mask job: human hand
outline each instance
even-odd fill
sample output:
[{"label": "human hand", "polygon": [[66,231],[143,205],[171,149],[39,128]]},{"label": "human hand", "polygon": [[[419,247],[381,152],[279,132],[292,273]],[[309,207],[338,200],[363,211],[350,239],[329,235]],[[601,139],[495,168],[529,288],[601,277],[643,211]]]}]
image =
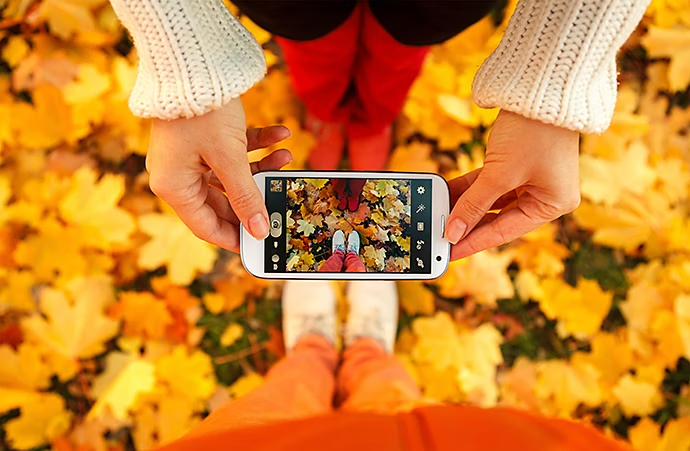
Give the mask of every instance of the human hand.
[{"label": "human hand", "polygon": [[[580,201],[579,174],[579,133],[537,121],[506,111],[501,111],[489,135],[484,166],[449,182],[452,201],[455,205],[446,224],[446,238],[452,243],[451,260],[463,258],[483,250],[509,242],[540,226],[576,209]],[[501,209],[499,214],[487,212]]]},{"label": "human hand", "polygon": [[154,119],[146,164],[150,177],[149,183],[152,191],[168,204],[196,236],[211,243],[235,252],[239,251],[239,224],[240,220],[256,239],[265,239],[269,232],[268,215],[264,202],[252,175],[260,170],[278,170],[292,160],[292,154],[286,149],[278,150],[265,157],[261,161],[249,164],[247,152],[272,145],[290,136],[290,132],[285,126],[273,126],[246,130],[246,120],[241,101],[238,97],[219,109],[198,117],[168,121]]}]

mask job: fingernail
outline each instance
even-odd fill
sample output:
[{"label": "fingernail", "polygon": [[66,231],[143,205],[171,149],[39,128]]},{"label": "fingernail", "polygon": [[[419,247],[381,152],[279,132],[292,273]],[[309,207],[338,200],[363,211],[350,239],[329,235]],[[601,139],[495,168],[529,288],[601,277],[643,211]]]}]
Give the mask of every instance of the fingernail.
[{"label": "fingernail", "polygon": [[248,228],[251,235],[260,240],[265,239],[269,233],[268,220],[261,214],[257,214],[251,218],[248,223]]},{"label": "fingernail", "polygon": [[454,218],[446,224],[446,232],[445,237],[450,243],[455,244],[461,239],[467,228],[467,226],[464,222],[456,218]]}]

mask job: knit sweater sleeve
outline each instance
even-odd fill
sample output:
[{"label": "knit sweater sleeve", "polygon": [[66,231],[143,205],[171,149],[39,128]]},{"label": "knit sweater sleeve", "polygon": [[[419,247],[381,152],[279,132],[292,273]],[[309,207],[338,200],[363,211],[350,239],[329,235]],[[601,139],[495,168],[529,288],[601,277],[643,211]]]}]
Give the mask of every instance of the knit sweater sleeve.
[{"label": "knit sweater sleeve", "polygon": [[601,133],[609,126],[614,109],[617,91],[616,54],[641,19],[650,0],[520,0],[498,47],[481,66],[473,82],[473,94],[476,104],[484,108],[498,107],[543,122],[582,132]]},{"label": "knit sweater sleeve", "polygon": [[129,100],[129,107],[136,116],[148,118],[172,119],[202,115],[219,107],[246,91],[263,77],[266,71],[266,64],[262,48],[251,35],[232,15],[220,0],[110,0],[118,17],[130,32],[139,55],[139,74]]}]

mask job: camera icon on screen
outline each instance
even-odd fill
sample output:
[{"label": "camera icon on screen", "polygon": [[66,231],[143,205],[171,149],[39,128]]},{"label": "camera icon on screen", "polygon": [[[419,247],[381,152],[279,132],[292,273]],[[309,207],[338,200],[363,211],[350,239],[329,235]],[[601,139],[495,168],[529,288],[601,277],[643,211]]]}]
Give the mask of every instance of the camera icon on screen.
[{"label": "camera icon on screen", "polygon": [[270,216],[270,235],[275,238],[280,236],[282,233],[282,217],[281,213],[277,212],[273,212]]}]

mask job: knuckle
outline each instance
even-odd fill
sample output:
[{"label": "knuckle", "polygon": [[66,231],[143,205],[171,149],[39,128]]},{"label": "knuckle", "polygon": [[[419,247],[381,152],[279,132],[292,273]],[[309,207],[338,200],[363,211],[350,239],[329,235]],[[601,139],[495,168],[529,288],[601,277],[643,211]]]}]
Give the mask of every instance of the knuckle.
[{"label": "knuckle", "polygon": [[472,221],[476,221],[483,216],[487,211],[483,208],[478,200],[470,196],[466,196],[462,200],[460,205],[461,209],[460,214],[466,218],[470,218]]},{"label": "knuckle", "polygon": [[259,201],[260,203],[259,197],[254,191],[250,190],[236,190],[229,195],[229,201],[235,211],[245,211],[255,206]]},{"label": "knuckle", "polygon": [[478,253],[484,250],[486,249],[480,245],[477,241],[478,240],[471,239],[467,239],[467,243],[466,245],[471,255]]},{"label": "knuckle", "polygon": [[565,200],[562,205],[563,210],[563,214],[571,212],[575,210],[580,206],[581,202],[581,196],[579,190],[568,196]]},{"label": "knuckle", "polygon": [[202,240],[210,243],[214,243],[214,239],[217,234],[218,227],[203,226],[205,227],[199,227],[192,231],[194,235],[198,238]]},{"label": "knuckle", "polygon": [[157,173],[151,173],[149,179],[149,186],[152,192],[156,195],[164,199],[171,194],[171,188],[166,178],[161,176]]},{"label": "knuckle", "polygon": [[495,219],[492,223],[493,228],[495,233],[499,238],[501,242],[500,244],[505,244],[512,240],[501,226],[501,221]]}]

